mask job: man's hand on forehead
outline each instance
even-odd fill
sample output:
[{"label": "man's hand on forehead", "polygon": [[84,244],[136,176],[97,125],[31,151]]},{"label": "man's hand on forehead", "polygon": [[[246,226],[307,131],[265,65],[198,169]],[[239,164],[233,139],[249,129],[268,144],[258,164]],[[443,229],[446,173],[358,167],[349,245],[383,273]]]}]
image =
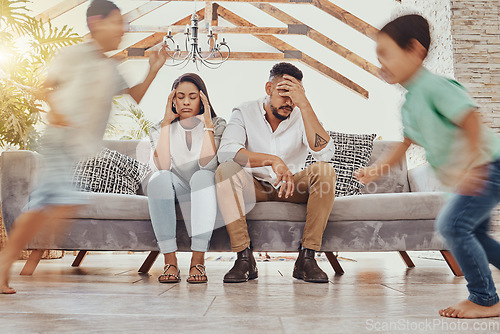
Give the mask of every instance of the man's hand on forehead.
[{"label": "man's hand on forehead", "polygon": [[297,84],[302,85],[301,81],[300,81],[294,77],[290,75],[286,74],[283,75],[283,80],[286,81],[291,81],[293,83]]},{"label": "man's hand on forehead", "polygon": [[297,86],[303,89],[302,83],[298,80],[292,76],[286,74],[281,78],[279,78],[277,85],[277,89],[280,89],[288,91],[293,87],[297,87]]},{"label": "man's hand on forehead", "polygon": [[284,75],[282,80],[279,81],[276,86],[278,90],[283,90],[288,91],[293,88],[299,88],[303,90],[303,88],[302,83],[292,76]]},{"label": "man's hand on forehead", "polygon": [[305,91],[302,85],[301,81],[300,81],[293,77],[285,74],[282,79],[281,78],[276,87],[279,91],[280,89],[279,95],[283,97],[289,97],[293,102],[295,104],[300,107],[302,106],[306,106],[308,103],[307,99],[305,95]]}]

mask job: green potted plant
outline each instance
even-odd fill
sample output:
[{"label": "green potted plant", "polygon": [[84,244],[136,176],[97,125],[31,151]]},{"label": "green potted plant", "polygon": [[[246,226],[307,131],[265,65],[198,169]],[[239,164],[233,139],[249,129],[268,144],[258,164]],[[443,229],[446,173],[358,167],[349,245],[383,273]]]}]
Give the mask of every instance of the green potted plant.
[{"label": "green potted plant", "polygon": [[[50,21],[46,22],[34,18],[26,5],[30,2],[26,0],[2,0],[0,6],[0,151],[11,149],[21,149],[36,150],[40,130],[44,124],[42,115],[47,111],[46,104],[41,90],[45,77],[47,66],[60,48],[81,42],[82,38],[66,25],[61,28],[53,26]],[[0,249],[5,236],[2,223],[0,221]]]}]

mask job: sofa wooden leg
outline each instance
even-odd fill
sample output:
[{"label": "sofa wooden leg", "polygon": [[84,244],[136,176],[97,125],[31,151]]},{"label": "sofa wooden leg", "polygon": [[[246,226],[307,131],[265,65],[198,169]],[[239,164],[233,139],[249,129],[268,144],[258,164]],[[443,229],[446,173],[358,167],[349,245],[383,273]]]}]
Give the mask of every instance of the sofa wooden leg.
[{"label": "sofa wooden leg", "polygon": [[399,253],[401,257],[405,263],[408,268],[414,268],[415,266],[415,265],[409,256],[406,251],[399,251]]},{"label": "sofa wooden leg", "polygon": [[343,269],[338,261],[337,257],[332,253],[334,252],[325,252],[325,254],[331,265],[336,273],[336,274],[340,275],[344,274],[344,270]]},{"label": "sofa wooden leg", "polygon": [[43,249],[41,250],[33,250],[27,260],[20,274],[21,275],[32,275],[42,257],[44,251]]},{"label": "sofa wooden leg", "polygon": [[154,263],[159,255],[160,252],[158,251],[151,251],[150,253],[138,271],[138,272],[143,273],[148,273]]},{"label": "sofa wooden leg", "polygon": [[72,264],[72,267],[79,267],[81,263],[85,257],[88,253],[89,252],[85,250],[81,250],[76,257]]},{"label": "sofa wooden leg", "polygon": [[463,274],[460,268],[460,267],[451,253],[452,252],[450,252],[446,250],[441,250],[440,252],[449,266],[455,276],[463,276]]}]

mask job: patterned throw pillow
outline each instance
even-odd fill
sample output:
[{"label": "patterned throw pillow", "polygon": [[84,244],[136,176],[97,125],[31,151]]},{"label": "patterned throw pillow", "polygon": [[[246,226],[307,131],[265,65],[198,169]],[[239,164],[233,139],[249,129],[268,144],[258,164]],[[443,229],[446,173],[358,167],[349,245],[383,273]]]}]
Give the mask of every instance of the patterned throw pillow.
[{"label": "patterned throw pillow", "polygon": [[[349,134],[327,131],[334,142],[335,148],[335,153],[333,158],[329,162],[334,168],[337,175],[336,186],[336,197],[355,195],[360,195],[364,185],[357,180],[353,175],[356,170],[368,166],[371,156],[373,148],[373,144],[376,134]],[[306,159],[306,167],[316,161],[310,152]]]},{"label": "patterned throw pillow", "polygon": [[88,192],[128,194],[136,194],[142,182],[151,170],[149,166],[132,158],[104,147],[100,152],[86,160],[80,161],[75,165],[74,170],[73,183],[78,190]]}]

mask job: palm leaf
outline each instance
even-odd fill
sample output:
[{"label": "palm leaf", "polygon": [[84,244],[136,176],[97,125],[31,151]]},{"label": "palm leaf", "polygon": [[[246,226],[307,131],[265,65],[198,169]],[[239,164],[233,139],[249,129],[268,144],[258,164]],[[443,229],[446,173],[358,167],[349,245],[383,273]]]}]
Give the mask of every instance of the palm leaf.
[{"label": "palm leaf", "polygon": [[0,11],[0,22],[4,24],[9,28],[19,34],[27,31],[27,25],[30,18],[28,14],[28,10],[25,5],[30,1],[24,0],[1,0]]},{"label": "palm leaf", "polygon": [[13,85],[4,83],[0,83],[0,112],[0,146],[4,147],[13,144],[17,145],[22,149],[30,149],[34,148],[34,143],[38,136],[34,126],[39,121],[41,106],[36,100],[30,99]]},{"label": "palm leaf", "polygon": [[114,107],[120,111],[115,115],[118,116],[125,117],[131,119],[134,124],[133,128],[128,130],[122,130],[126,133],[122,136],[121,140],[142,139],[148,137],[150,133],[150,129],[153,124],[153,122],[149,120],[145,117],[144,113],[140,107],[127,101],[122,97],[115,97],[113,100]]},{"label": "palm leaf", "polygon": [[33,39],[32,43],[32,47],[35,53],[44,61],[48,61],[58,49],[81,42],[82,38],[70,28],[66,25],[61,28],[55,27],[52,24],[50,19],[45,25],[42,20],[30,19],[29,22],[29,29]]},{"label": "palm leaf", "polygon": [[[45,112],[40,92],[45,75],[46,66],[58,49],[80,42],[81,38],[70,28],[66,26],[59,28],[53,26],[50,21],[46,24],[29,16],[26,7],[27,0],[0,0],[0,25],[4,28],[0,32],[0,49],[10,57],[8,61],[0,64],[0,147],[15,146],[22,149],[36,149],[38,140],[40,136],[36,128],[41,120],[41,115]],[[28,52],[23,53],[16,46],[16,39],[22,36],[32,43],[32,49]]]},{"label": "palm leaf", "polygon": [[14,47],[14,43],[12,34],[6,31],[0,31],[0,47],[2,47],[5,51]]}]

